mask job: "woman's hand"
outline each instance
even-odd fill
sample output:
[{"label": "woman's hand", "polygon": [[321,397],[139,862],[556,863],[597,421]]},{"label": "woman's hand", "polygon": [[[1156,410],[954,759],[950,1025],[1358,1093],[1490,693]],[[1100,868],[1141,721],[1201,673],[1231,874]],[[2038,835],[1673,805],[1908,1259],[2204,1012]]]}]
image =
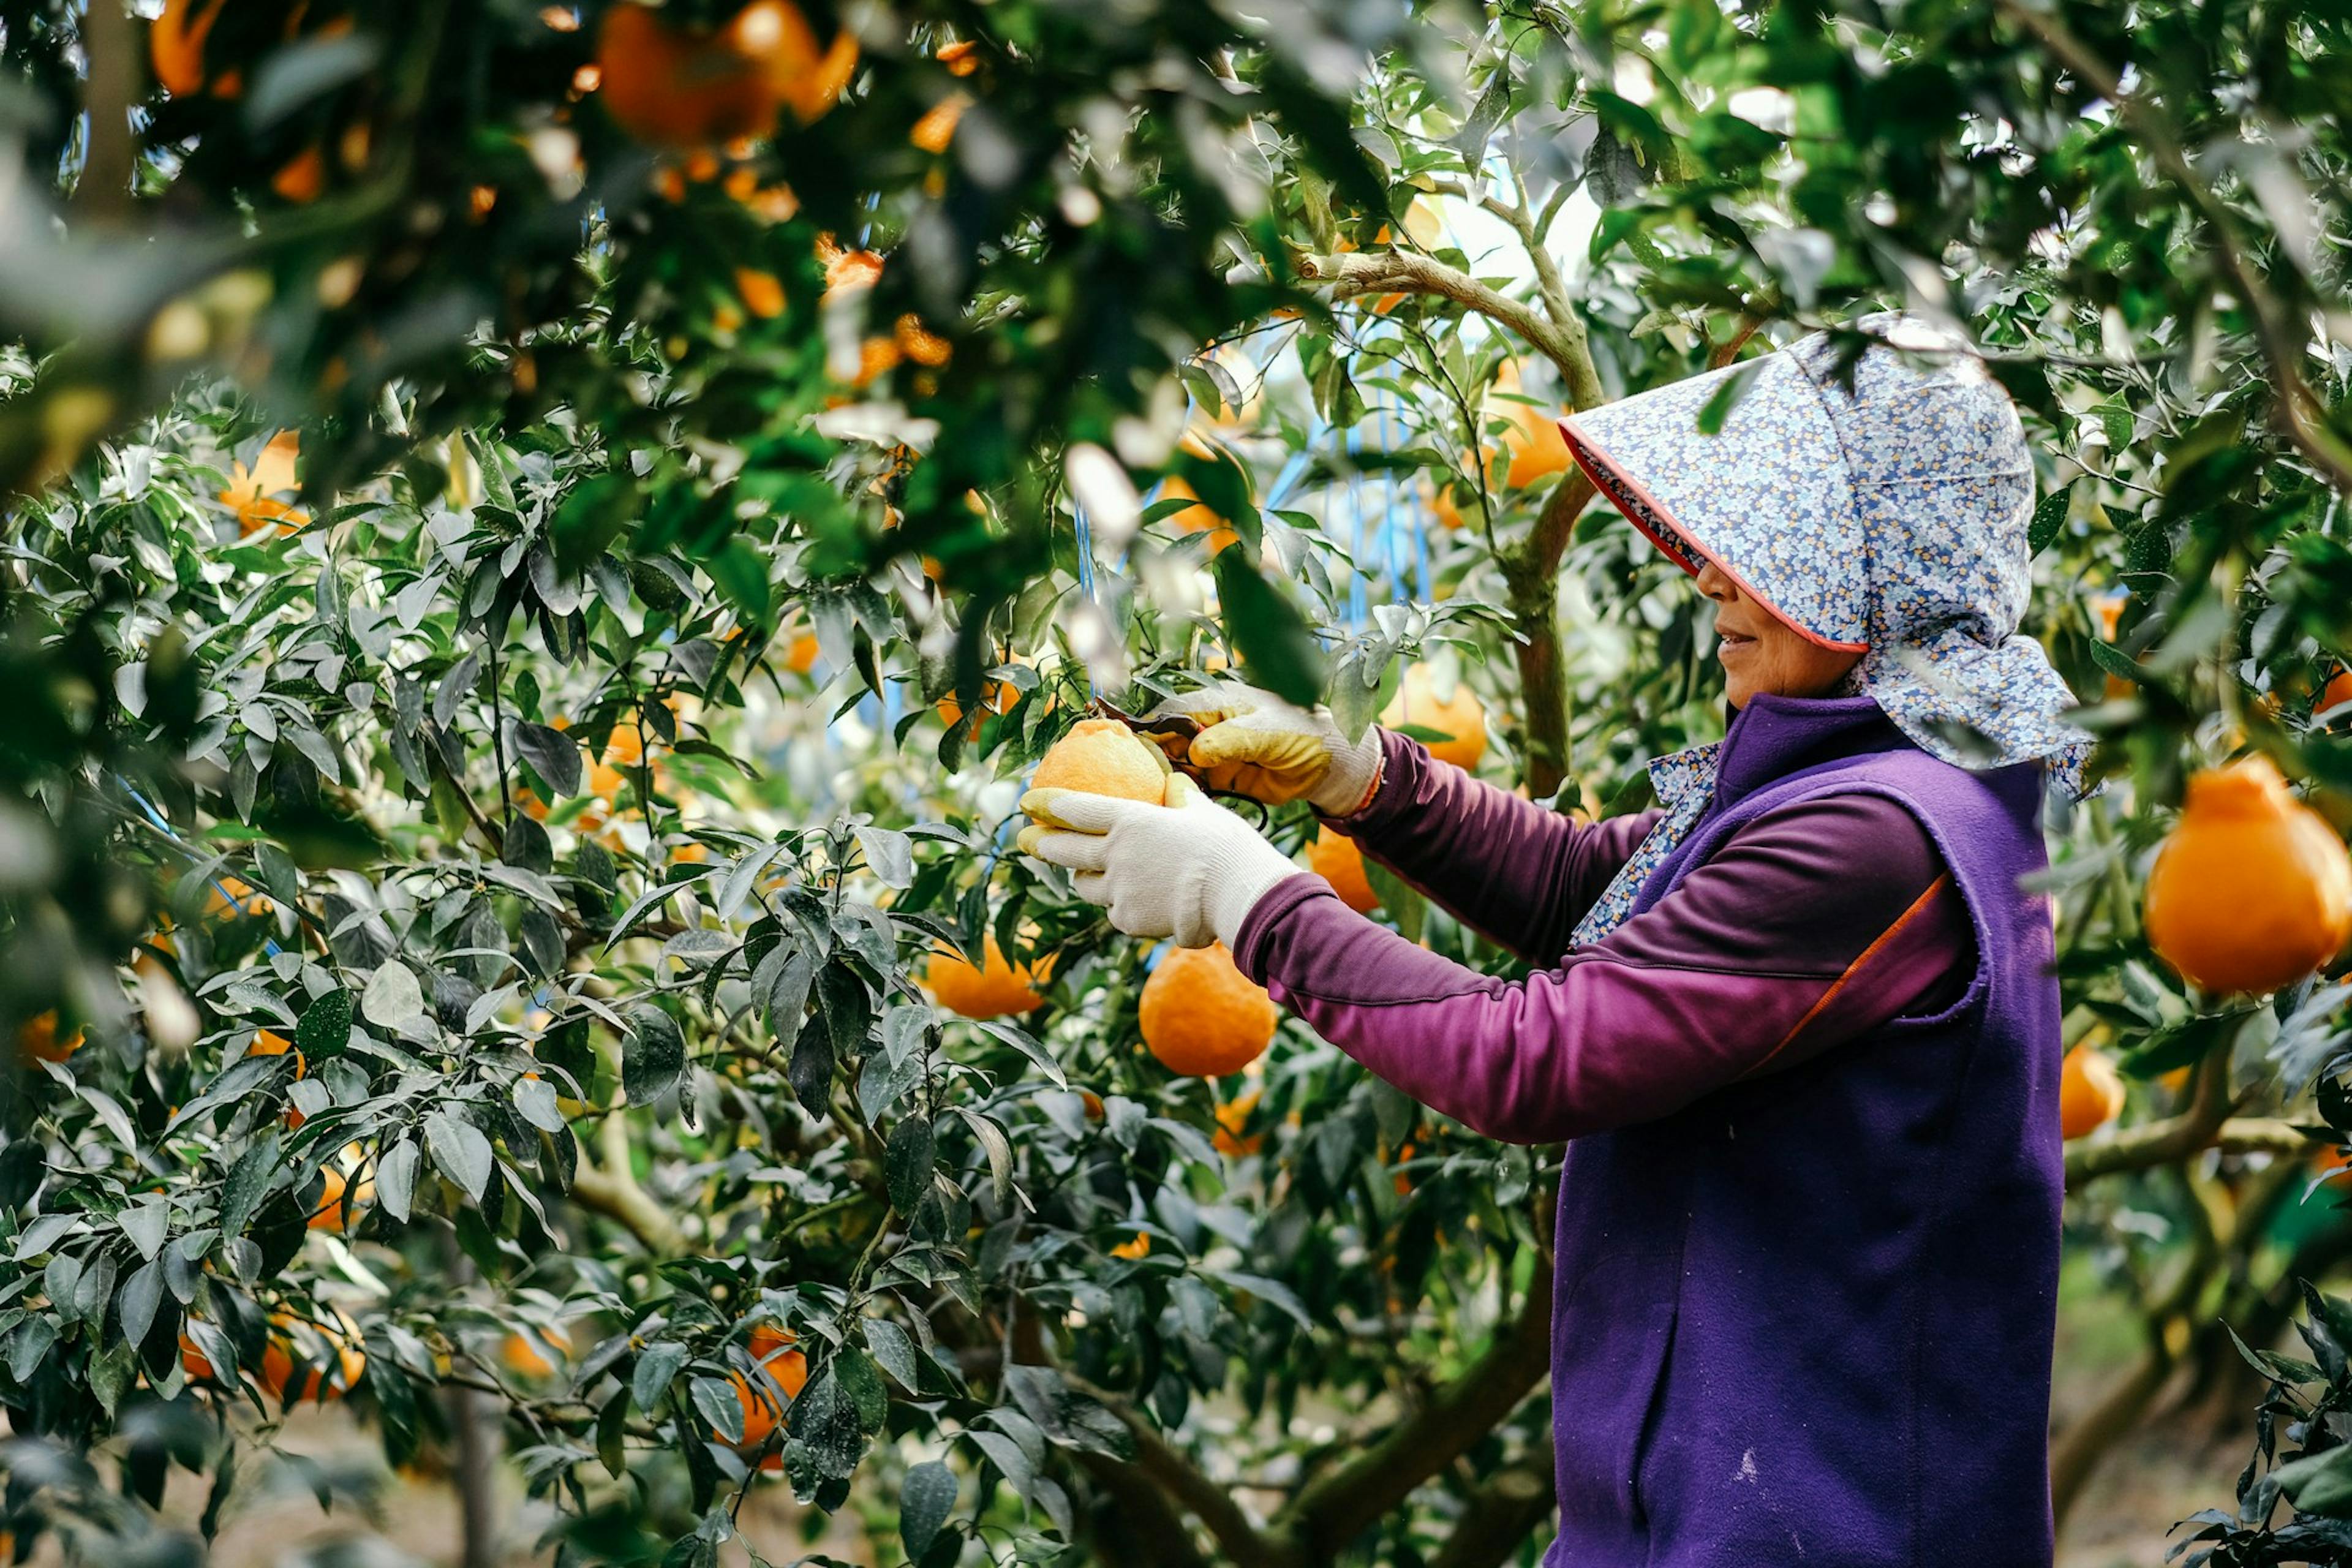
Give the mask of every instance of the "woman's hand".
[{"label": "woman's hand", "polygon": [[1211,790],[1244,795],[1272,805],[1304,798],[1327,816],[1349,816],[1364,805],[1379,779],[1381,753],[1377,731],[1369,728],[1357,741],[1347,741],[1324,706],[1303,710],[1263,690],[1227,681],[1163,702],[1149,717],[1187,716],[1202,725],[1184,753],[1171,760]]},{"label": "woman's hand", "polygon": [[1076,891],[1106,910],[1114,927],[1130,936],[1173,939],[1181,947],[1203,947],[1220,940],[1233,947],[1252,906],[1277,883],[1300,871],[1246,822],[1204,795],[1191,780],[1179,773],[1169,780],[1164,806],[1066,789],[1032,789],[1022,799],[1021,808],[1039,821],[1023,829],[1016,841],[1020,851],[1071,870]]}]

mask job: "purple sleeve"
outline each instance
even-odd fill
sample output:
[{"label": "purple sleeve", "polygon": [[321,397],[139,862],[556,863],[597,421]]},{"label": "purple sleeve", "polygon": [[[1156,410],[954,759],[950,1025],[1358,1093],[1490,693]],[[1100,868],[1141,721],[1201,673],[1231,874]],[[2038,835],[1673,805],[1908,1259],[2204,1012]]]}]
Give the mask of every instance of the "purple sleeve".
[{"label": "purple sleeve", "polygon": [[1370,804],[1352,816],[1328,819],[1335,829],[1354,838],[1364,852],[1489,939],[1534,963],[1549,963],[1566,951],[1573,928],[1645,836],[1658,815],[1651,811],[1588,826],[1489,784],[1450,764],[1438,763],[1416,742],[1382,731],[1383,761],[1380,786]]},{"label": "purple sleeve", "polygon": [[1657,905],[1548,970],[1516,982],[1484,975],[1433,954],[1350,910],[1311,875],[1285,879],[1253,910],[1235,943],[1238,964],[1336,1046],[1408,1094],[1482,1132],[1512,1142],[1545,1142],[1659,1118],[1739,1079],[1798,1063],[1904,1013],[1939,1009],[1963,995],[1976,968],[1974,940],[1964,903],[1922,826],[1895,802],[1862,795],[1815,799],[1763,815],[1738,832]]}]

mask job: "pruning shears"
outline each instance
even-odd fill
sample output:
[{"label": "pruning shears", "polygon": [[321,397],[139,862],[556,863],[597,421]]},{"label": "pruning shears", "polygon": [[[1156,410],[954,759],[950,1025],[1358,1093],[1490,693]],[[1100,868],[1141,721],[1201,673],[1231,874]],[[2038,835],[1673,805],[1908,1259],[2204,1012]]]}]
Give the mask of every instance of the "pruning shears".
[{"label": "pruning shears", "polygon": [[1184,714],[1141,716],[1128,713],[1099,696],[1089,702],[1090,715],[1117,721],[1157,745],[1172,763],[1185,761],[1191,742],[1204,728],[1197,719]]}]

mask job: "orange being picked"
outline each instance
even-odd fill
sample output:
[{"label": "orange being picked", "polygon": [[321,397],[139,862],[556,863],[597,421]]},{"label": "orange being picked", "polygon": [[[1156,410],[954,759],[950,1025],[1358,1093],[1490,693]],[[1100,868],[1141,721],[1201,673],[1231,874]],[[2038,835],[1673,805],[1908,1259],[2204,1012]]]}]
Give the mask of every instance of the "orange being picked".
[{"label": "orange being picked", "polygon": [[1163,1066],[1180,1075],[1215,1078],[1239,1071],[1263,1054],[1274,1037],[1278,1012],[1266,991],[1240,973],[1226,948],[1220,943],[1199,949],[1171,949],[1146,982],[1139,1002],[1139,1024],[1146,1046]]},{"label": "orange being picked", "polygon": [[1044,753],[1029,782],[1030,789],[1066,789],[1154,804],[1163,802],[1170,769],[1164,754],[1118,721],[1088,718],[1081,721]]},{"label": "orange being picked", "polygon": [[1429,666],[1415,665],[1408,668],[1397,692],[1381,714],[1381,723],[1392,728],[1407,724],[1440,733],[1446,738],[1424,742],[1432,756],[1467,771],[1475,771],[1486,746],[1486,712],[1482,702],[1465,682],[1457,680],[1449,697],[1440,701]]},{"label": "orange being picked", "polygon": [[2145,929],[2152,948],[2176,972],[2208,992],[2256,994],[2289,987],[2329,963],[2352,936],[2352,856],[2326,821],[2292,795],[2274,764],[2258,755],[2191,777],[2179,822],[2157,855],[2146,889]]},{"label": "orange being picked", "polygon": [[1334,830],[1328,824],[1319,826],[1317,837],[1307,848],[1308,868],[1327,880],[1343,902],[1359,913],[1369,913],[1380,907],[1380,899],[1368,880],[1361,850],[1353,839]]},{"label": "orange being picked", "polygon": [[942,947],[931,952],[921,982],[939,1005],[967,1018],[983,1019],[1032,1011],[1044,1005],[1045,998],[1038,988],[1051,975],[1051,958],[1032,964],[1011,965],[992,933],[985,938],[983,963],[977,968],[961,954]]},{"label": "orange being picked", "polygon": [[2068,1052],[2063,1065],[2060,1100],[2061,1137],[2069,1141],[2082,1137],[2114,1120],[2125,1107],[2126,1089],[2121,1075],[2106,1054],[2086,1045],[2078,1045]]},{"label": "orange being picked", "polygon": [[59,1063],[66,1061],[84,1043],[84,1032],[79,1028],[61,1036],[57,1014],[53,1008],[32,1018],[20,1027],[17,1041],[20,1060],[28,1066],[35,1061]]}]

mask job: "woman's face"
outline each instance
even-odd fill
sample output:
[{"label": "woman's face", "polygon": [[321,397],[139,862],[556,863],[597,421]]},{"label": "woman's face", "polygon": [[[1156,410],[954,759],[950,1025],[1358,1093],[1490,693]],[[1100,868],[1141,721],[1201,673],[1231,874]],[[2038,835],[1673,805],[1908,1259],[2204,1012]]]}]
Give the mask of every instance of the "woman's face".
[{"label": "woman's face", "polygon": [[1746,595],[1726,573],[1709,562],[1696,580],[1699,591],[1717,605],[1715,627],[1718,639],[1718,658],[1725,671],[1727,698],[1733,708],[1741,709],[1759,692],[1797,698],[1822,697],[1832,691],[1858,661],[1861,654],[1826,648],[1806,638]]}]

